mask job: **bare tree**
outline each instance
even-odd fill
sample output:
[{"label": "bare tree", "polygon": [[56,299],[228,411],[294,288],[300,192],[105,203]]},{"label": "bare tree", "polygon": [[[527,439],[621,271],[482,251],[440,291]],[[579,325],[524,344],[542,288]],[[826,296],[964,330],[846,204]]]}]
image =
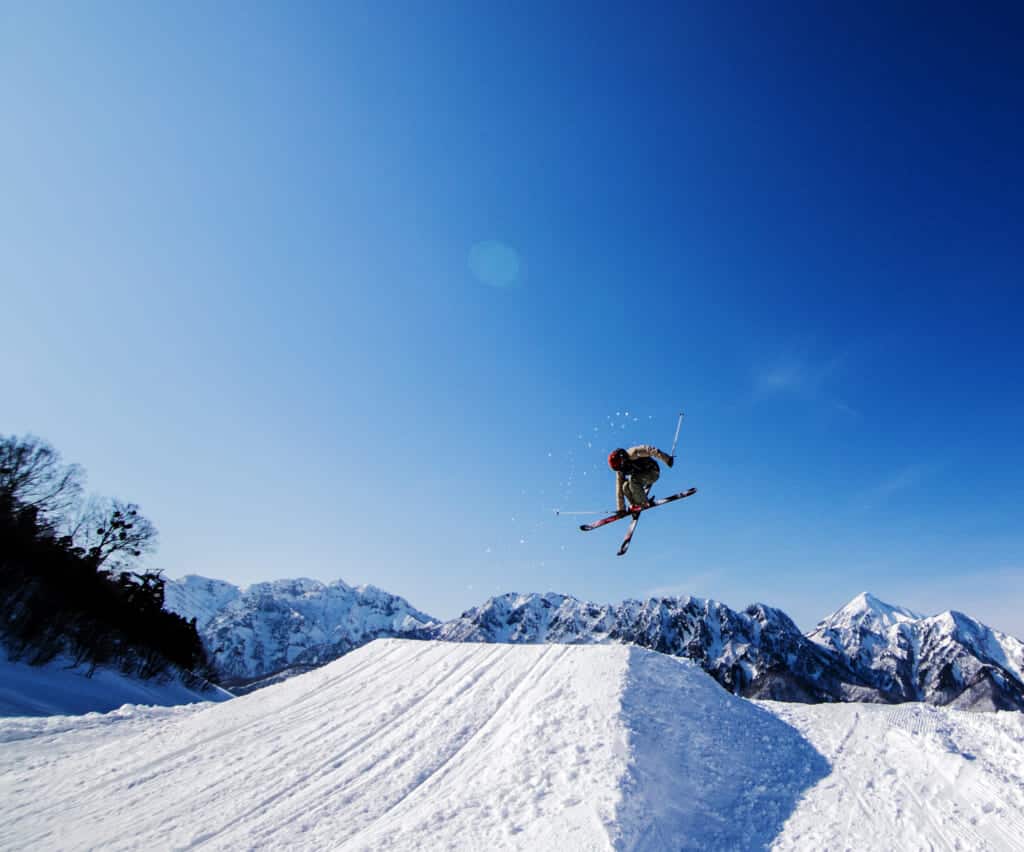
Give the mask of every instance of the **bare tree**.
[{"label": "bare tree", "polygon": [[154,551],[157,545],[157,529],[145,516],[141,515],[136,504],[126,503],[115,498],[103,499],[92,498],[76,521],[71,532],[76,545],[84,550],[95,566],[111,572],[131,567],[145,554]]},{"label": "bare tree", "polygon": [[1,436],[0,441],[0,496],[17,505],[34,508],[39,515],[53,519],[71,511],[78,505],[82,489],[83,471],[78,465],[64,465],[59,454],[52,446],[33,436]]}]

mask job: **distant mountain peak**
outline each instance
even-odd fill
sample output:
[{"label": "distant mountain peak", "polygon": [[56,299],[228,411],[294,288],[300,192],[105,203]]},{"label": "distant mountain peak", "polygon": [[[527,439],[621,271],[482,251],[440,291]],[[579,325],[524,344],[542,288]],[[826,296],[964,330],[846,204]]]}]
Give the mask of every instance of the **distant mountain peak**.
[{"label": "distant mountain peak", "polygon": [[854,598],[842,609],[846,611],[859,611],[870,612],[884,616],[894,621],[907,620],[920,620],[923,616],[906,608],[887,603],[866,590]]},{"label": "distant mountain peak", "polygon": [[903,623],[920,621],[924,616],[903,607],[890,604],[866,591],[859,594],[842,607],[821,621],[810,635],[816,641],[831,630],[842,630],[854,627],[876,631],[885,631]]},{"label": "distant mountain peak", "polygon": [[410,635],[436,622],[433,618],[412,607],[405,599],[369,585],[354,588],[340,579],[327,584],[307,577],[255,583],[244,589],[223,582],[194,576],[166,583],[165,607],[187,618],[196,617],[198,630],[218,671],[230,681],[249,681],[286,668],[298,672],[331,660],[376,638]]},{"label": "distant mountain peak", "polygon": [[822,647],[846,657],[855,669],[882,689],[908,700],[955,706],[965,709],[1024,709],[1024,643],[997,632],[961,613],[950,610],[927,618],[905,608],[889,604],[865,591],[821,623],[807,636]]}]

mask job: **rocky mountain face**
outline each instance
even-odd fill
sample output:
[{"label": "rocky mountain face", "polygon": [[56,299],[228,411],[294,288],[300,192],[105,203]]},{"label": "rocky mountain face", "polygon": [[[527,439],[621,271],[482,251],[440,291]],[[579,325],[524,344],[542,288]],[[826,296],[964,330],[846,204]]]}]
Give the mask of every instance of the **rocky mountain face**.
[{"label": "rocky mountain face", "polygon": [[718,602],[690,597],[629,601],[613,606],[588,603],[560,595],[505,595],[492,599],[452,621],[425,629],[423,636],[456,641],[513,642],[587,642],[620,641],[695,660],[725,688],[747,697],[800,702],[845,701],[893,702],[916,701],[975,710],[1024,709],[1024,644],[955,611],[927,618],[863,593],[804,636],[784,612],[758,603],[739,613]]},{"label": "rocky mountain face", "polygon": [[165,583],[165,608],[190,619],[194,617],[210,658],[228,686],[235,686],[285,670],[296,674],[334,659],[376,638],[408,635],[432,625],[434,619],[410,606],[404,599],[371,586],[352,587],[341,581],[328,584],[309,579],[282,580],[255,584],[245,589],[224,582],[192,576]]},{"label": "rocky mountain face", "polygon": [[748,697],[805,702],[842,701],[889,701],[897,699],[857,673],[844,656],[810,641],[784,612],[758,603],[739,613],[718,602],[692,597],[627,601],[617,605],[597,605],[561,595],[506,595],[494,598],[451,621],[422,630],[421,637],[453,641],[502,642],[624,642],[695,660],[726,689]]},{"label": "rocky mountain face", "polygon": [[201,633],[214,617],[231,603],[242,596],[242,590],[235,585],[222,581],[193,575],[189,575],[179,580],[168,580],[165,585],[165,609],[189,618],[196,618],[197,628]]},{"label": "rocky mountain face", "polygon": [[857,671],[903,701],[918,701],[964,709],[991,709],[1024,710],[1024,642],[994,630],[959,612],[951,611],[928,617],[880,601],[865,592],[821,622],[808,637],[819,646],[847,657]]},{"label": "rocky mountain face", "polygon": [[954,611],[926,618],[863,593],[805,635],[783,611],[758,603],[738,612],[719,602],[694,597],[660,598],[601,605],[558,594],[499,595],[447,622],[439,622],[410,606],[405,600],[370,586],[353,588],[340,581],[328,585],[305,579],[259,583],[244,590],[223,582],[194,576],[166,583],[166,608],[195,619],[211,657],[228,685],[257,688],[323,664],[377,637],[394,636],[462,642],[525,643],[579,643],[624,642],[696,661],[727,690],[747,697],[798,702],[858,701],[879,702],[919,701],[965,709],[1024,709],[1024,644]]}]

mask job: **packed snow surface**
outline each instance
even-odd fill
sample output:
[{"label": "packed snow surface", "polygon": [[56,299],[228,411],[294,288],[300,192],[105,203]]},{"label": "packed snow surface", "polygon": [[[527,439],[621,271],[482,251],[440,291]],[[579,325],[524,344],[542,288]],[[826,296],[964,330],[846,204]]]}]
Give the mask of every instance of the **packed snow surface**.
[{"label": "packed snow surface", "polygon": [[1020,849],[1024,803],[1024,714],[973,714],[924,706],[790,705],[752,702],[729,694],[691,662],[624,645],[494,645],[380,639],[320,669],[226,703],[169,708],[125,708],[103,716],[0,719],[0,848],[64,849],[129,848],[416,850],[457,849],[657,850],[664,849]]},{"label": "packed snow surface", "polygon": [[772,848],[808,850],[1008,850],[1024,850],[1024,713],[1008,711],[989,713],[960,711],[917,703],[889,706],[859,704],[809,705],[765,703],[768,708],[802,732],[831,765],[831,774],[807,793]]}]

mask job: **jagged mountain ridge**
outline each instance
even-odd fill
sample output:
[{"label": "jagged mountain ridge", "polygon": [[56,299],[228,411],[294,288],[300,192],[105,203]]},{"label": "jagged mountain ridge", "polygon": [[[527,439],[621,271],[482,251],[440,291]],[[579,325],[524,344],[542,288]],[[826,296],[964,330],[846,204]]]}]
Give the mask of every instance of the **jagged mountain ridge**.
[{"label": "jagged mountain ridge", "polygon": [[783,611],[757,603],[739,613],[718,602],[693,597],[652,599],[600,606],[561,595],[502,595],[464,613],[458,619],[424,630],[426,637],[461,641],[508,642],[583,642],[620,641],[695,660],[725,688],[747,697],[806,702],[835,701],[924,702],[964,709],[1024,709],[1024,644],[955,611],[926,617],[863,592],[805,636]]},{"label": "jagged mountain ridge", "polygon": [[957,611],[947,611],[934,616],[925,616],[884,603],[868,593],[863,593],[824,620],[808,635],[811,640],[823,647],[847,657],[858,671],[871,673],[881,689],[898,694],[904,701],[919,701],[965,709],[1024,710],[1024,644],[1015,638],[994,630]]},{"label": "jagged mountain ridge", "polygon": [[693,597],[629,600],[617,605],[599,605],[556,594],[505,595],[489,599],[484,605],[464,612],[459,618],[421,631],[423,638],[459,641],[526,643],[624,642],[696,661],[727,690],[748,697],[816,703],[826,701],[898,701],[852,669],[844,656],[812,643],[783,611],[757,603],[739,613],[716,601]]},{"label": "jagged mountain ridge", "polygon": [[227,685],[244,683],[286,670],[299,673],[332,660],[376,638],[406,636],[433,624],[434,619],[414,608],[402,598],[371,586],[352,587],[340,580],[329,584],[305,578],[258,583],[243,589],[228,583],[192,575],[165,583],[165,607],[185,617],[196,618],[198,631],[214,664]]},{"label": "jagged mountain ridge", "polygon": [[616,604],[596,604],[556,593],[499,595],[443,624],[411,607],[405,600],[372,587],[351,587],[341,581],[328,585],[311,580],[288,580],[257,584],[244,591],[224,582],[194,576],[167,583],[167,607],[196,621],[211,656],[228,683],[272,682],[323,664],[377,637],[390,636],[464,642],[535,643],[628,643],[696,661],[728,691],[749,697],[814,703],[826,701],[923,702],[969,709],[1024,709],[1024,644],[955,611],[928,617],[883,602],[865,592],[804,635],[783,611],[758,603],[738,612],[717,601],[692,597],[631,600]]}]

